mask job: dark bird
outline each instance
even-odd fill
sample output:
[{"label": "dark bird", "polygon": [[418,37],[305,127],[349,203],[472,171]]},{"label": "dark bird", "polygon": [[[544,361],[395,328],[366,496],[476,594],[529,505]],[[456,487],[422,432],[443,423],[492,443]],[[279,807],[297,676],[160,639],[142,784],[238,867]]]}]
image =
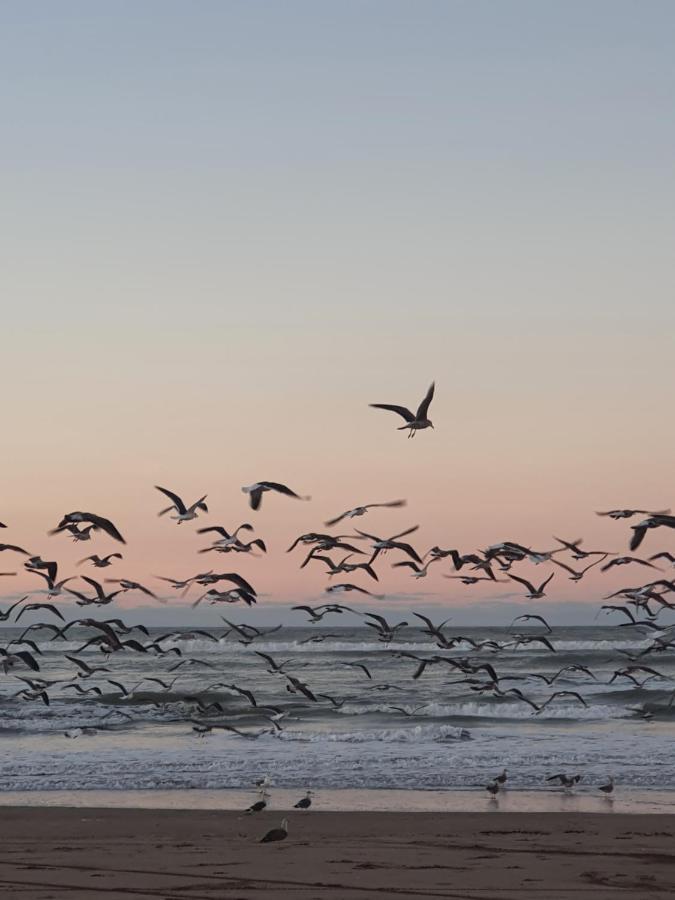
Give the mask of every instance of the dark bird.
[{"label": "dark bird", "polygon": [[406,505],[406,500],[397,500],[384,503],[374,503],[361,506],[348,510],[334,518],[329,520],[324,523],[326,528],[335,525],[344,519],[357,517],[365,515],[369,509],[376,508],[400,508]]},{"label": "dark bird", "polygon": [[675,516],[663,514],[654,514],[649,516],[636,525],[632,526],[633,536],[630,542],[630,550],[634,552],[641,544],[648,530],[661,527],[675,528]]},{"label": "dark bird", "polygon": [[311,807],[312,801],[313,792],[310,790],[308,790],[303,798],[300,799],[294,806],[295,809],[307,810]]},{"label": "dark bird", "polygon": [[249,505],[253,510],[257,510],[261,507],[262,497],[265,492],[273,491],[299,500],[309,501],[312,497],[299,495],[285,485],[270,481],[261,481],[248,486],[242,486],[241,491],[249,495]]},{"label": "dark bird", "polygon": [[99,568],[104,568],[112,565],[111,560],[116,558],[121,560],[123,558],[121,553],[112,553],[102,557],[95,554],[78,561],[77,566],[82,565],[84,562],[91,561],[94,567]]},{"label": "dark bird", "polygon": [[154,599],[157,599],[156,595],[150,590],[141,584],[137,582],[126,579],[105,579],[106,583],[114,583],[119,585],[122,593],[124,592],[136,590]]},{"label": "dark bird", "polygon": [[507,575],[510,579],[519,583],[526,587],[529,592],[525,595],[529,599],[539,599],[545,596],[545,588],[552,579],[555,573],[551,573],[548,578],[543,581],[537,589],[531,582],[518,576],[511,575],[509,572]]},{"label": "dark bird", "polygon": [[524,622],[533,620],[538,621],[547,629],[547,633],[552,633],[552,629],[543,617],[539,615],[535,614],[524,614],[516,617],[512,622],[510,628],[518,621],[522,621]]},{"label": "dark bird", "polygon": [[158,516],[162,516],[174,509],[177,515],[170,517],[177,522],[177,524],[197,518],[199,511],[208,512],[208,508],[205,502],[207,495],[203,496],[189,506],[186,505],[180,496],[169,490],[159,486],[155,485],[155,488],[166,496],[171,502],[171,506],[159,511]]},{"label": "dark bird", "polygon": [[435,388],[435,383],[432,383],[428,390],[426,395],[418,407],[416,413],[413,414],[408,408],[396,405],[388,404],[369,404],[370,407],[395,412],[405,420],[406,424],[398,428],[398,430],[409,430],[408,437],[413,437],[418,430],[434,427],[432,422],[428,417],[428,412],[430,404],[434,396]]},{"label": "dark bird", "polygon": [[615,510],[595,512],[599,516],[605,516],[617,520],[626,518],[630,518],[638,514],[651,516],[666,515],[670,513],[670,509],[668,509],[656,512],[650,512],[645,510],[625,509],[615,509]]},{"label": "dark bird", "polygon": [[276,842],[285,840],[288,835],[288,820],[283,818],[280,827],[272,829],[263,836],[260,841],[261,843]]},{"label": "dark bird", "polygon": [[372,541],[373,554],[370,560],[371,566],[380,553],[384,553],[392,549],[397,549],[401,550],[408,555],[416,562],[422,565],[422,560],[409,543],[400,541],[399,539],[417,531],[420,526],[416,525],[388,538],[383,538],[355,529],[357,534],[364,538]]},{"label": "dark bird", "polygon": [[27,556],[30,554],[22,548],[18,546],[4,543],[0,543],[0,553],[8,550],[22,554]]},{"label": "dark bird", "polygon": [[620,556],[611,560],[600,568],[600,572],[605,572],[616,566],[622,566],[634,563],[655,569],[659,568],[650,562],[631,556]]},{"label": "dark bird", "polygon": [[260,799],[247,808],[245,812],[249,814],[254,813],[262,812],[267,806],[267,800],[270,795],[263,790],[261,792]]},{"label": "dark bird", "polygon": [[120,532],[112,522],[108,519],[92,513],[76,511],[67,514],[62,518],[57,527],[56,531],[63,528],[70,523],[91,523],[96,530],[101,530],[120,543],[126,543]]}]

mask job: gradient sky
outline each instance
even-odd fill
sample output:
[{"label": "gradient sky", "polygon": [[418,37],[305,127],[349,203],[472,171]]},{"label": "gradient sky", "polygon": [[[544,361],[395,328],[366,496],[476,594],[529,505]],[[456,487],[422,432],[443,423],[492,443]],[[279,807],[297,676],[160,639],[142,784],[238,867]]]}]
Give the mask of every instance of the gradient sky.
[{"label": "gradient sky", "polygon": [[[317,529],[325,518],[355,504],[406,497],[408,509],[379,512],[360,525],[386,534],[420,523],[416,546],[457,546],[466,552],[505,539],[550,549],[552,533],[624,550],[628,526],[599,520],[592,510],[613,506],[675,507],[672,486],[673,245],[675,218],[675,57],[672,52],[675,7],[669,2],[339,2],[0,2],[0,188],[3,399],[1,538],[60,561],[64,576],[83,552],[115,550],[105,537],[79,547],[45,533],[65,511],[85,508],[113,517],[130,542],[116,575],[151,581],[150,573],[186,576],[203,567],[193,523],[179,527],[154,515],[163,505],[152,484],[164,484],[191,500],[208,492],[212,523],[233,527],[252,517],[271,549],[267,560],[235,559],[269,602],[315,596],[325,579],[282,552],[297,532]],[[382,565],[382,588],[391,593],[428,590],[430,603],[466,605],[495,593],[432,577],[417,583]],[[417,403],[434,377],[438,388],[431,414],[437,428],[407,442],[392,414],[368,409],[368,402]],[[551,602],[596,599],[606,588],[641,582],[642,574],[624,570],[617,577],[571,584],[559,574],[550,587]],[[261,479],[279,480],[314,498],[310,505],[268,495],[259,514],[249,512],[239,486]],[[672,549],[672,535],[650,534],[646,550]],[[36,581],[24,575],[1,585],[12,593]],[[205,558],[224,571],[235,561],[230,557]],[[2,554],[3,570],[17,562]]]}]

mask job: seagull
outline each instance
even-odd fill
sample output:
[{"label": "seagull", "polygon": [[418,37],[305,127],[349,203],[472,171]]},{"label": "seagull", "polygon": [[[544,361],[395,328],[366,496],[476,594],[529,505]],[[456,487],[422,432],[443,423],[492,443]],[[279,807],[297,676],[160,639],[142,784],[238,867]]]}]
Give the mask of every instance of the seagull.
[{"label": "seagull", "polygon": [[486,786],[486,789],[491,795],[495,800],[500,790],[500,784],[496,781],[494,781]]},{"label": "seagull", "polygon": [[349,519],[365,515],[369,509],[376,508],[400,508],[406,505],[406,500],[397,500],[383,503],[374,503],[361,506],[351,509],[324,523],[326,528],[335,525],[344,519],[349,518]]},{"label": "seagull", "polygon": [[658,570],[658,567],[647,561],[631,556],[619,556],[611,560],[600,568],[600,572],[605,572],[614,567],[615,566],[621,566],[635,563]]},{"label": "seagull", "polygon": [[655,516],[666,515],[670,513],[670,509],[668,509],[656,512],[650,512],[645,510],[623,509],[616,509],[614,510],[596,512],[596,515],[609,517],[615,520],[630,518],[638,514],[650,516]]},{"label": "seagull", "polygon": [[662,552],[653,555],[649,557],[649,561],[664,559],[668,561],[671,565],[675,566],[675,556],[667,552]]},{"label": "seagull", "polygon": [[285,840],[288,835],[288,819],[283,819],[280,825],[280,827],[272,829],[263,836],[260,841],[261,843],[276,842]]},{"label": "seagull", "polygon": [[244,811],[248,814],[262,812],[267,806],[267,800],[270,796],[263,787],[260,793],[260,799],[253,804]]},{"label": "seagull", "polygon": [[[56,582],[52,576],[43,572],[36,568],[30,568],[29,571],[33,574],[37,575],[45,580],[47,584],[47,592],[37,591],[34,593],[45,593],[50,598],[58,596],[63,593],[66,584],[75,578],[72,576]],[[54,563],[54,567],[56,567],[56,563]]]},{"label": "seagull", "polygon": [[74,523],[70,523],[57,527],[49,532],[50,535],[67,532],[71,535],[74,542],[87,541],[91,540],[91,534],[92,530],[95,530],[96,526],[90,525],[81,529]]},{"label": "seagull", "polygon": [[433,429],[433,423],[428,418],[428,410],[434,395],[435,387],[435,383],[432,382],[425,397],[420,404],[415,414],[405,407],[388,404],[368,404],[372,408],[376,408],[394,412],[398,414],[405,420],[406,424],[398,428],[398,430],[409,430],[408,438],[413,437],[417,430],[425,429],[430,427]]},{"label": "seagull", "polygon": [[18,600],[13,604],[5,611],[0,610],[0,622],[8,621],[10,617],[13,610],[27,599],[29,598],[26,595]]},{"label": "seagull", "polygon": [[399,538],[404,537],[415,532],[420,528],[416,525],[392,536],[387,538],[383,538],[355,529],[356,533],[361,537],[373,541],[372,548],[374,552],[369,562],[371,565],[380,554],[392,549],[400,549],[414,560],[421,565],[423,561],[409,543],[398,541]]},{"label": "seagull", "polygon": [[508,778],[507,771],[505,767],[501,773],[493,780],[498,784],[503,786],[506,782]]},{"label": "seagull", "polygon": [[609,555],[606,551],[588,551],[581,549],[580,545],[584,542],[582,538],[571,541],[567,541],[554,536],[554,539],[564,547],[562,548],[569,550],[573,558],[577,560],[581,560],[594,555],[604,556]]},{"label": "seagull", "polygon": [[178,495],[169,490],[155,484],[155,488],[162,493],[172,501],[171,505],[158,513],[158,516],[162,516],[174,509],[178,515],[170,517],[179,524],[195,519],[198,515],[198,511],[208,512],[208,508],[205,502],[207,495],[204,495],[188,507]]},{"label": "seagull", "polygon": [[7,550],[12,551],[28,556],[28,552],[22,548],[18,546],[4,543],[0,543],[0,552],[7,551]]},{"label": "seagull", "polygon": [[376,599],[384,599],[384,595],[377,595],[365,589],[351,583],[341,583],[330,585],[326,588],[324,593],[356,592],[373,597]]},{"label": "seagull", "polygon": [[423,578],[427,576],[430,564],[437,560],[437,557],[432,557],[422,566],[420,566],[416,563],[410,560],[402,561],[392,564],[392,568],[397,568],[401,567],[410,568],[412,571],[411,577],[418,579]]},{"label": "seagull", "polygon": [[106,583],[114,583],[120,585],[121,592],[125,592],[135,590],[139,591],[157,600],[157,596],[150,590],[137,582],[126,579],[105,579]]},{"label": "seagull", "polygon": [[312,804],[312,800],[313,792],[310,790],[308,790],[303,798],[298,801],[294,806],[295,809],[308,810]]},{"label": "seagull", "polygon": [[547,633],[552,633],[552,629],[543,617],[539,615],[535,614],[524,614],[514,618],[510,626],[511,628],[518,621],[524,621],[537,620],[547,629]]},{"label": "seagull", "polygon": [[121,543],[126,543],[120,532],[112,522],[108,519],[92,513],[78,511],[74,511],[63,516],[56,529],[48,533],[51,534],[56,533],[70,523],[91,523],[96,530],[102,530],[111,537]]},{"label": "seagull", "polygon": [[285,485],[270,481],[261,481],[248,486],[242,486],[241,491],[249,495],[249,501],[250,507],[254,510],[258,510],[261,505],[263,493],[273,491],[287,496],[306,501],[310,501],[312,497],[299,495]]},{"label": "seagull", "polygon": [[675,528],[675,516],[668,515],[659,513],[650,515],[635,526],[631,526],[634,533],[630,543],[630,550],[635,551],[641,544],[646,534],[647,530],[662,526],[668,527],[672,529]]},{"label": "seagull", "polygon": [[591,563],[581,570],[579,572],[566,564],[554,559],[551,561],[556,565],[564,569],[570,573],[570,580],[577,582],[581,580],[586,573],[592,568],[602,563],[608,554],[604,554],[603,556]]},{"label": "seagull", "polygon": [[566,791],[570,791],[574,786],[580,782],[582,776],[578,774],[569,777],[566,773],[559,773],[546,779],[547,782],[558,780]]},{"label": "seagull", "polygon": [[510,573],[506,573],[511,580],[517,581],[528,589],[526,596],[529,599],[539,599],[545,596],[545,588],[554,576],[555,573],[551,573],[547,579],[542,582],[540,586],[536,588],[528,581],[518,576],[511,575]]},{"label": "seagull", "polygon": [[111,560],[116,558],[122,560],[123,558],[121,553],[112,553],[102,557],[95,554],[82,559],[77,562],[78,566],[90,560],[95,568],[104,568],[112,565]]},{"label": "seagull", "polygon": [[609,796],[614,790],[614,781],[612,776],[609,776],[607,783],[599,786],[599,790],[603,792],[605,795]]}]

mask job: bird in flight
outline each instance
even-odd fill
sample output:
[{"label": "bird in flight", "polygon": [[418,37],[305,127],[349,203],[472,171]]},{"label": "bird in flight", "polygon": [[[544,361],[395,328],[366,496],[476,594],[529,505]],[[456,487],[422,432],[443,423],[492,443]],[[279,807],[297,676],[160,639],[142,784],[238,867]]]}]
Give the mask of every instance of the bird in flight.
[{"label": "bird in flight", "polygon": [[400,508],[406,505],[406,500],[397,500],[389,502],[368,504],[351,509],[324,523],[326,527],[332,526],[347,518],[352,518],[365,515],[369,509],[376,508]]},{"label": "bird in flight", "polygon": [[243,486],[241,491],[249,495],[249,503],[251,508],[255,510],[259,509],[261,505],[263,493],[273,491],[297,499],[308,501],[312,498],[308,496],[300,496],[284,484],[268,481],[261,481],[248,486]]},{"label": "bird in flight", "polygon": [[428,417],[428,412],[430,404],[434,396],[435,388],[435,384],[433,381],[424,398],[414,414],[406,407],[389,404],[368,404],[373,408],[383,409],[397,413],[405,420],[406,424],[396,430],[409,430],[408,437],[413,437],[418,430],[434,427],[432,422]]},{"label": "bird in flight", "polygon": [[65,529],[70,524],[81,523],[85,522],[91,524],[95,530],[99,530],[103,531],[111,537],[121,543],[126,543],[120,532],[110,520],[95,514],[87,512],[75,511],[63,516],[56,528],[49,532],[50,535],[58,533]]},{"label": "bird in flight", "polygon": [[198,511],[208,512],[208,508],[205,502],[207,494],[200,498],[188,507],[178,495],[169,490],[159,486],[155,485],[155,488],[162,493],[172,501],[171,505],[158,513],[158,516],[162,516],[174,509],[178,515],[170,517],[180,524],[185,521],[189,521],[197,518]]}]

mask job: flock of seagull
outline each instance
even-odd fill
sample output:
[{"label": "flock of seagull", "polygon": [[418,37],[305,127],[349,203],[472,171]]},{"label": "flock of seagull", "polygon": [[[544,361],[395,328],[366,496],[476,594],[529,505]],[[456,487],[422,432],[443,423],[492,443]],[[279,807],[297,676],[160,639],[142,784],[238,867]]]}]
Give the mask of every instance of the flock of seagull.
[{"label": "flock of seagull", "polygon": [[[140,694],[146,681],[162,691],[150,701],[162,707],[162,697],[188,669],[214,667],[205,661],[185,654],[178,644],[196,636],[220,645],[232,639],[253,650],[271,678],[278,679],[286,702],[338,709],[350,698],[320,692],[300,676],[302,665],[255,650],[255,643],[280,630],[224,620],[223,630],[202,629],[153,635],[142,625],[128,626],[122,619],[79,616],[68,621],[55,601],[63,598],[79,607],[104,608],[123,593],[135,592],[165,603],[154,588],[128,577],[97,579],[85,574],[59,578],[59,564],[11,543],[0,543],[1,557],[22,559],[24,569],[44,582],[44,600],[29,602],[28,594],[0,612],[0,621],[15,625],[30,611],[50,618],[30,625],[0,649],[0,667],[17,682],[16,698],[49,704],[52,688],[73,692],[94,703],[114,703],[114,715],[133,718],[119,707]],[[346,525],[376,509],[403,508],[404,499],[355,506],[327,520],[320,531],[299,534],[286,552],[303,551],[300,568],[321,566],[327,578],[326,595],[356,594],[363,598],[382,599],[374,587],[380,580],[376,568],[389,553],[396,557],[392,565],[420,580],[435,566],[450,566],[443,576],[471,585],[481,582],[516,584],[528,600],[540,600],[556,575],[578,583],[594,568],[604,573],[620,567],[661,572],[656,563],[675,565],[675,556],[662,550],[644,559],[633,555],[651,530],[675,528],[675,517],[667,510],[614,509],[597,513],[617,521],[639,519],[631,528],[628,555],[584,548],[582,540],[555,539],[554,548],[542,551],[508,539],[476,553],[435,545],[422,553],[412,543],[418,524],[386,536]],[[392,622],[379,613],[354,608],[332,601],[292,607],[314,626],[328,617],[355,616],[389,652],[414,664],[410,677],[417,681],[432,666],[454,673],[471,691],[526,704],[535,716],[562,698],[588,706],[580,690],[555,689],[557,680],[582,673],[594,680],[595,674],[580,664],[565,666],[550,675],[507,676],[499,672],[499,652],[532,643],[555,655],[549,622],[535,611],[515,618],[507,641],[479,640],[448,632],[447,621],[436,624],[427,616],[413,612],[419,630],[436,644],[436,652],[422,654],[395,649],[401,630],[414,626],[406,621]],[[636,653],[624,652],[625,662],[612,676],[639,685],[663,675],[647,661],[675,646],[675,626],[660,623],[662,612],[675,609],[675,581],[653,576],[649,581],[610,593],[599,612],[622,618],[616,625],[650,637],[650,645]],[[198,693],[184,697],[186,723],[201,737],[218,728],[247,739],[282,731],[289,707],[260,703],[252,690],[217,679]],[[184,597],[198,589],[192,604],[255,606],[259,597],[253,584],[237,572],[210,569],[182,578],[154,576]],[[246,521],[233,529],[217,524],[196,529],[211,541],[199,554],[267,554],[267,546]],[[126,544],[121,531],[109,518],[94,512],[67,512],[49,533],[84,543],[106,537],[120,545]],[[146,678],[134,687],[109,678],[108,660],[117,653],[149,654],[166,661],[166,677]],[[83,629],[87,635],[80,648],[62,657],[72,667],[69,679],[47,679],[42,672],[37,638],[64,642],[72,628]],[[207,494],[189,504],[174,491],[155,486],[167,504],[157,515],[171,517],[179,527],[208,513]],[[428,416],[435,388],[433,383],[415,412],[393,404],[370,404],[401,416],[409,437],[434,426]],[[259,510],[266,493],[301,501],[310,500],[282,483],[264,480],[242,487],[252,511]],[[233,724],[223,704],[208,697],[216,688],[242,700],[262,729]],[[86,555],[78,564],[97,571],[123,565],[122,551]],[[553,690],[539,703],[509,681],[539,679]],[[522,563],[551,565],[545,578],[532,582],[515,571]],[[549,778],[571,791],[581,776],[560,773]],[[506,770],[486,787],[493,798],[506,786]],[[104,665],[92,664],[81,657],[82,651],[97,646]],[[266,808],[268,784],[264,782],[251,812]],[[284,839],[288,831],[286,822],[263,838],[266,842]],[[364,662],[345,662],[370,682],[374,677]],[[91,733],[97,729],[85,726],[67,731],[69,738]],[[297,807],[307,810],[312,802],[310,791]],[[328,637],[318,631],[306,640],[318,643]],[[614,787],[612,779],[599,789],[609,795]],[[644,708],[634,710],[645,719],[654,714]],[[415,710],[391,706],[403,714],[414,715]],[[372,685],[379,690],[394,689],[393,685]],[[326,531],[340,525],[344,533]]]}]

